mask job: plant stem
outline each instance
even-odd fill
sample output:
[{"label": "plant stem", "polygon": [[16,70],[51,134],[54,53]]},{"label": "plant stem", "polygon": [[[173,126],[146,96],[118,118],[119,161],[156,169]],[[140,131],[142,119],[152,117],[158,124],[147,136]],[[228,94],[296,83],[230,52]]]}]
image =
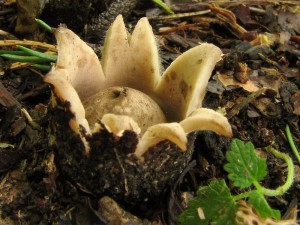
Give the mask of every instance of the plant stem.
[{"label": "plant stem", "polygon": [[296,147],[292,137],[292,135],[289,127],[287,123],[286,127],[285,132],[286,130],[286,135],[291,148],[299,164],[300,164],[300,157],[297,147]]},{"label": "plant stem", "polygon": [[287,166],[287,178],[285,184],[275,189],[275,190],[262,187],[262,193],[266,196],[279,196],[284,194],[291,186],[293,182],[294,174],[294,166],[292,160],[287,154],[280,152],[269,146],[268,148],[267,146],[267,151],[273,154],[275,157],[283,159],[286,162]]},{"label": "plant stem", "polygon": [[248,192],[244,192],[237,195],[233,196],[234,201],[239,201],[237,200],[248,198],[250,195],[252,191],[246,191]]}]

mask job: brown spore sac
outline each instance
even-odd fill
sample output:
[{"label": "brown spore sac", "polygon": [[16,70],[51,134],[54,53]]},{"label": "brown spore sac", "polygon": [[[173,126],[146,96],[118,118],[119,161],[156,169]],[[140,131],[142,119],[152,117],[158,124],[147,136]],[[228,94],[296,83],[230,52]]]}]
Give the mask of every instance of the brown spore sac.
[{"label": "brown spore sac", "polygon": [[160,123],[167,122],[164,114],[157,103],[151,98],[147,95],[140,91],[127,87],[110,87],[90,97],[83,102],[86,113],[86,117],[90,125],[91,126],[100,121],[104,115],[108,113],[112,113],[118,115],[125,115],[129,116],[138,124],[141,129],[141,133],[145,132],[147,128],[155,124]]}]

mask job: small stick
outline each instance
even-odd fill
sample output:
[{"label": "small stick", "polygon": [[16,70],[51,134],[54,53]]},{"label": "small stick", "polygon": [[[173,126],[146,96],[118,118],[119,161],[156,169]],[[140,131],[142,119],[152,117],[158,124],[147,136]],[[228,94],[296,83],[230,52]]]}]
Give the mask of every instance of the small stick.
[{"label": "small stick", "polygon": [[4,86],[1,81],[0,84],[0,104],[5,107],[10,108],[8,107],[18,106],[16,107],[21,108],[21,105],[11,94]]},{"label": "small stick", "polygon": [[21,111],[28,121],[29,125],[35,129],[40,130],[41,130],[41,128],[39,124],[35,122],[25,108],[22,108]]}]

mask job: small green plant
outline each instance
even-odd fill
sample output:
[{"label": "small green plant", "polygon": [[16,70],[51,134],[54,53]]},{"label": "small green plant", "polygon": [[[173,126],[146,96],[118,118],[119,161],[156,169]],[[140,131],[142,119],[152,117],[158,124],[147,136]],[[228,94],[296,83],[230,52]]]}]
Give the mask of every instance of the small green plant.
[{"label": "small green plant", "polygon": [[267,169],[266,160],[257,156],[254,146],[251,142],[245,143],[238,139],[233,139],[231,143],[231,147],[226,156],[228,163],[223,167],[228,173],[228,178],[233,182],[233,186],[240,188],[241,193],[233,196],[224,180],[216,181],[212,181],[208,186],[200,187],[197,192],[197,195],[189,203],[189,207],[179,217],[180,224],[185,225],[206,225],[210,224],[219,225],[229,225],[236,224],[236,214],[239,208],[238,201],[245,198],[249,204],[254,208],[262,219],[273,218],[276,220],[280,220],[280,211],[271,208],[266,200],[265,196],[279,196],[284,194],[292,184],[294,173],[294,167],[291,158],[287,155],[278,151],[271,147],[267,147],[267,151],[282,159],[286,162],[288,171],[286,183],[274,190],[263,187],[259,182],[262,181],[267,174]]}]

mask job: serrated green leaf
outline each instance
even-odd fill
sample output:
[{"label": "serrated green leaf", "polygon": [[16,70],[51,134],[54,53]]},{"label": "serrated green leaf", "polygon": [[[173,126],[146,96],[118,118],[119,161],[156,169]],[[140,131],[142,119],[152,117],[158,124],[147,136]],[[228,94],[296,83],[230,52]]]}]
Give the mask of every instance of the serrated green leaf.
[{"label": "serrated green leaf", "polygon": [[265,198],[263,194],[257,191],[252,191],[250,195],[249,194],[249,199],[248,201],[252,206],[258,213],[262,219],[271,218],[273,218],[277,220],[280,220],[281,215],[279,210],[272,209],[269,205]]},{"label": "serrated green leaf", "polygon": [[[220,181],[213,181],[208,185],[210,186],[200,187],[197,192],[197,196],[190,201],[188,209],[183,212],[179,217],[180,224],[185,225],[206,225],[210,224],[219,225],[230,225],[235,224],[235,215],[237,211],[238,207],[235,202],[224,180]],[[199,214],[202,210],[204,217],[201,219]]]},{"label": "serrated green leaf", "polygon": [[238,139],[233,139],[231,143],[231,149],[226,153],[226,157],[229,162],[223,168],[229,173],[228,178],[233,181],[234,186],[244,188],[251,186],[255,182],[261,181],[267,174],[267,169],[266,160],[257,156],[254,150],[255,148],[251,142],[245,143]]}]

